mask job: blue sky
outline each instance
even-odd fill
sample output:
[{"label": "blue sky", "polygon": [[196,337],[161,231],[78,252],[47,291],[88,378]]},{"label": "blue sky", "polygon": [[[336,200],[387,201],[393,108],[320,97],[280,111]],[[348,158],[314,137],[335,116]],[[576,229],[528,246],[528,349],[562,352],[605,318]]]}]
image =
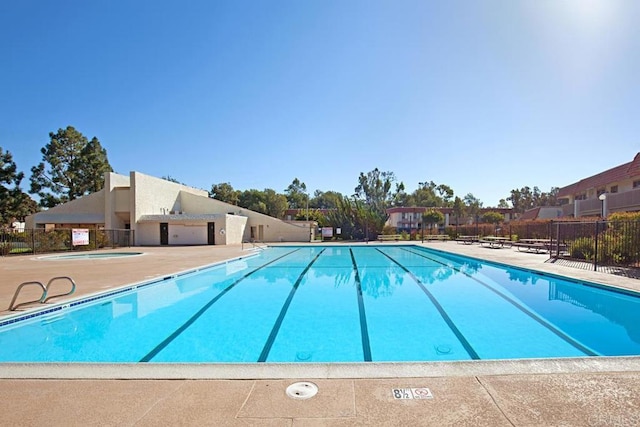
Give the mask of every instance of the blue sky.
[{"label": "blue sky", "polygon": [[297,177],[310,189],[352,194],[360,173],[377,169],[394,172],[410,193],[424,180],[451,186],[459,197],[471,192],[487,206],[494,206],[512,190],[527,185],[546,191],[632,160],[640,148],[640,5],[637,0],[416,0],[162,1],[21,0],[0,2],[0,82],[0,147],[13,153],[17,166],[27,175],[21,188],[28,190],[29,169],[41,161],[40,149],[49,142],[48,133],[72,125],[89,138],[96,136],[108,152],[109,161],[116,172],[126,174],[133,169],[154,176],[170,176],[189,185],[209,190],[212,184],[227,182],[239,190],[272,188],[280,193]]}]

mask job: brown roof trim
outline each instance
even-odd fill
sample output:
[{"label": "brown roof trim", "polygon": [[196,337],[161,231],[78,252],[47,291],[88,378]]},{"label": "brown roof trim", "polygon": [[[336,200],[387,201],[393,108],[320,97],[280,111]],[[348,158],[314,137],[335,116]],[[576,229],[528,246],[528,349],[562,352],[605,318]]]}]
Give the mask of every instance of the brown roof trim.
[{"label": "brown roof trim", "polygon": [[559,189],[557,197],[564,197],[585,191],[591,188],[600,188],[605,186],[610,183],[640,176],[640,152],[635,155],[634,159],[630,162],[620,165],[597,174],[583,179],[577,182],[561,188]]}]

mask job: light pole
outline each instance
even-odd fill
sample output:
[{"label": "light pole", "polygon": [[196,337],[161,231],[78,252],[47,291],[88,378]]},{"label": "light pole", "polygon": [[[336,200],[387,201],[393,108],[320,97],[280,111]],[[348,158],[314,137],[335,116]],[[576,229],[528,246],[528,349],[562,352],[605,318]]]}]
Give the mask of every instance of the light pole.
[{"label": "light pole", "polygon": [[600,194],[598,198],[601,202],[601,218],[604,219],[605,217],[605,202],[607,197],[605,192],[604,194]]},{"label": "light pole", "polygon": [[308,212],[309,206],[309,196],[308,192],[305,192],[306,198],[306,205],[305,214],[306,222],[308,223],[310,235],[310,241],[312,241],[313,235],[312,226],[310,222],[309,224],[309,210]]}]

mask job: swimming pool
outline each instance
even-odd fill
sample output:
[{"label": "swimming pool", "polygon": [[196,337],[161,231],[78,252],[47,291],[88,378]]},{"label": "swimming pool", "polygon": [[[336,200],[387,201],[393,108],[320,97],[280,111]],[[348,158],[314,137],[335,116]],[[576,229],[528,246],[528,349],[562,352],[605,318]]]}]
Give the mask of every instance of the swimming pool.
[{"label": "swimming pool", "polygon": [[0,362],[24,362],[289,362],[439,361],[640,354],[639,295],[544,275],[533,275],[526,271],[416,247],[414,246],[317,246],[269,248],[255,256],[113,292],[107,297],[98,296],[0,322]]}]

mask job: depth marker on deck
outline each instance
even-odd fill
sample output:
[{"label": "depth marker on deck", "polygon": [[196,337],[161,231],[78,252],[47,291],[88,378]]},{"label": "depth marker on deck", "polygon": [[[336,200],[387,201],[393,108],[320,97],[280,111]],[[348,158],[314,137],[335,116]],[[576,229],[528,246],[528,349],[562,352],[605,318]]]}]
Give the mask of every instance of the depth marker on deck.
[{"label": "depth marker on deck", "polygon": [[433,399],[433,395],[429,388],[423,387],[418,388],[393,388],[392,392],[394,399],[398,400],[417,399]]}]

